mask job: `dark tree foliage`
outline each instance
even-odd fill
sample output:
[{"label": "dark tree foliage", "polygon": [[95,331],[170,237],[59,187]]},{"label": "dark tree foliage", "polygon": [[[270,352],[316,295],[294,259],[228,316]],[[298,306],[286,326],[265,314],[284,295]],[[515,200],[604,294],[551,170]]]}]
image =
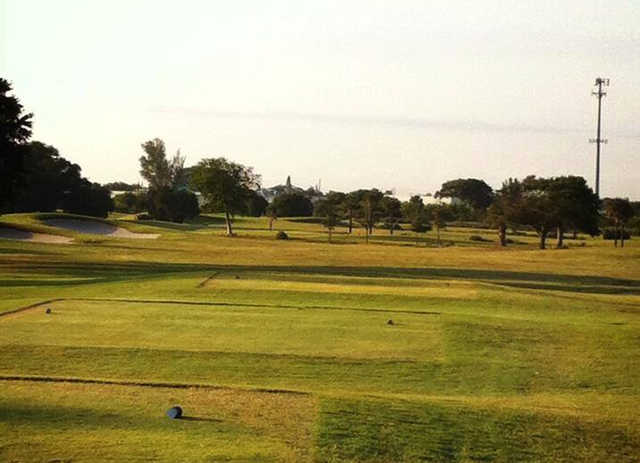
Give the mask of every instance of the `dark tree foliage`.
[{"label": "dark tree foliage", "polygon": [[569,230],[578,230],[593,236],[599,233],[598,223],[600,202],[597,196],[589,186],[584,178],[576,176],[562,176],[549,179],[548,193],[553,205],[557,242],[555,246],[559,248],[563,247],[564,233]]},{"label": "dark tree foliage", "polygon": [[181,223],[185,220],[191,219],[199,215],[200,211],[197,198],[195,194],[187,190],[182,189],[180,190],[174,190],[169,193],[168,200],[169,219],[173,222]]},{"label": "dark tree foliage", "polygon": [[141,192],[137,193],[129,192],[125,192],[114,197],[114,210],[118,212],[127,213],[139,213],[147,210],[147,195]]},{"label": "dark tree foliage", "polygon": [[11,84],[6,80],[0,77],[0,213],[12,209],[11,205],[17,192],[24,184],[25,169],[23,164],[24,150],[24,144],[31,138],[32,113],[24,114],[22,105],[16,97],[9,95],[12,89]]},{"label": "dark tree foliage", "polygon": [[398,228],[403,216],[402,211],[402,204],[400,200],[391,196],[384,196],[381,201],[381,213],[385,228],[389,229],[391,235],[393,235],[394,230]]},{"label": "dark tree foliage", "polygon": [[168,187],[165,187],[147,191],[147,208],[150,215],[157,220],[172,221],[172,222],[181,223],[185,220],[196,217],[200,212],[196,195],[190,191],[184,190],[174,190]]},{"label": "dark tree foliage", "polygon": [[435,195],[436,198],[457,198],[467,203],[478,213],[483,213],[493,200],[493,189],[482,180],[470,178],[471,179],[459,179],[448,181],[442,184],[441,188]]},{"label": "dark tree foliage", "polygon": [[224,158],[213,158],[202,160],[193,170],[191,174],[191,182],[204,197],[211,208],[224,212],[228,236],[233,235],[231,219],[234,214],[243,213],[246,209],[246,203],[256,189],[260,187],[260,176],[254,173],[252,168],[229,161]]},{"label": "dark tree foliage", "polygon": [[254,217],[259,217],[264,215],[269,205],[268,201],[261,195],[255,191],[251,191],[247,200],[246,201],[246,211],[247,215]]},{"label": "dark tree foliage", "polygon": [[617,247],[619,238],[623,248],[624,244],[626,232],[625,227],[634,215],[634,209],[631,203],[628,199],[618,198],[606,198],[603,202],[605,217],[609,223],[614,227],[614,246]]},{"label": "dark tree foliage", "polygon": [[359,194],[362,190],[358,190],[345,195],[340,205],[341,215],[347,220],[348,226],[348,233],[351,234],[353,229],[353,221],[356,215],[359,205],[360,201]]},{"label": "dark tree foliage", "polygon": [[522,182],[522,197],[519,223],[532,226],[540,236],[540,248],[545,250],[547,237],[551,231],[556,230],[558,239],[557,247],[562,246],[564,232],[570,227],[593,235],[598,232],[598,216],[599,200],[582,177],[572,177],[538,178],[534,176],[528,176]]},{"label": "dark tree foliage", "polygon": [[437,242],[440,246],[440,229],[446,227],[446,222],[453,220],[454,217],[451,206],[444,204],[430,204],[425,207],[426,215],[435,226],[437,235]]},{"label": "dark tree foliage", "polygon": [[104,184],[103,186],[111,191],[116,191],[131,192],[140,189],[140,186],[136,184],[129,184],[125,182],[118,181],[112,182]]},{"label": "dark tree foliage", "polygon": [[100,217],[106,217],[114,207],[111,199],[109,190],[96,183],[92,183],[81,176],[81,168],[62,157],[54,147],[38,142],[32,142],[23,146],[25,179],[23,187],[19,191],[13,205],[12,210],[16,212],[49,212],[61,209],[67,212]]},{"label": "dark tree foliage", "polygon": [[65,198],[65,194],[69,195],[80,187],[81,179],[81,167],[60,156],[58,150],[51,146],[36,141],[24,145],[23,165],[25,174],[24,179],[24,185],[19,191],[16,197],[12,208],[13,212],[30,212],[35,211],[50,212],[62,207],[62,202]]},{"label": "dark tree foliage", "polygon": [[114,204],[110,195],[110,191],[97,183],[93,183],[82,177],[71,191],[65,194],[61,204],[64,211],[70,213],[106,218],[109,212],[113,210]]},{"label": "dark tree foliage", "polygon": [[310,199],[304,195],[299,193],[284,193],[275,197],[270,206],[278,217],[304,217],[313,215],[313,205]]},{"label": "dark tree foliage", "polygon": [[508,178],[503,184],[501,189],[496,192],[494,201],[487,210],[487,222],[498,230],[498,238],[500,246],[506,246],[507,242],[506,231],[508,227],[514,228],[521,220],[523,203],[523,193],[521,183],[516,179]]},{"label": "dark tree foliage", "polygon": [[431,229],[428,216],[425,210],[425,207],[421,196],[415,195],[402,205],[403,219],[410,223],[414,231],[418,233],[423,233]]},{"label": "dark tree foliage", "polygon": [[357,206],[355,210],[355,217],[365,229],[366,233],[365,235],[367,242],[369,236],[373,231],[375,224],[379,221],[383,214],[382,201],[385,195],[380,190],[373,188],[375,189],[362,189],[350,193],[357,202]]},{"label": "dark tree foliage", "polygon": [[333,230],[334,230],[340,218],[341,206],[343,203],[346,195],[344,193],[331,191],[322,199],[315,204],[314,211],[315,216],[324,218],[323,224],[328,230],[328,236],[329,242],[331,242]]},{"label": "dark tree foliage", "polygon": [[172,167],[166,155],[166,151],[164,142],[158,138],[146,142],[141,145],[145,153],[139,160],[141,168],[140,173],[143,178],[148,182],[150,190],[160,190],[164,188],[169,188],[173,187],[172,171]]},{"label": "dark tree foliage", "polygon": [[177,222],[182,222],[186,219],[192,218],[200,214],[196,196],[185,188],[187,177],[186,171],[184,167],[185,157],[181,155],[179,149],[171,160],[167,158],[164,142],[158,138],[146,142],[141,145],[145,154],[139,158],[141,168],[140,173],[150,186],[147,195],[147,208],[150,216],[156,219]]}]

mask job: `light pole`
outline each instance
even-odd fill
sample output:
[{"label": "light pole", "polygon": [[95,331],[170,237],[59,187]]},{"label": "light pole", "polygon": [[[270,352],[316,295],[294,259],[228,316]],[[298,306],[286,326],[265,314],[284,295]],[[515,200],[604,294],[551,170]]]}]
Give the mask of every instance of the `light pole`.
[{"label": "light pole", "polygon": [[600,167],[600,147],[601,143],[607,144],[608,140],[601,138],[601,107],[602,97],[607,95],[602,89],[603,86],[609,86],[609,78],[603,78],[597,77],[594,84],[598,87],[597,91],[593,91],[591,95],[599,97],[598,98],[597,127],[597,138],[588,140],[591,143],[596,143],[596,164],[595,187],[596,194],[599,198]]}]

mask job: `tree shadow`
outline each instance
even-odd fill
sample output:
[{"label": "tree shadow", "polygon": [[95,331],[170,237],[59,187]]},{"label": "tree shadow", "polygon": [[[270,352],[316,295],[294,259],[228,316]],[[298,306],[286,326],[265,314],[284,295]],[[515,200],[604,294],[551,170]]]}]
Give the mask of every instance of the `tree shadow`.
[{"label": "tree shadow", "polygon": [[181,223],[176,223],[167,221],[153,220],[121,220],[120,222],[159,228],[170,230],[183,231],[191,231],[203,229],[214,226],[224,225],[225,221],[222,217],[199,216],[195,218]]},{"label": "tree shadow", "polygon": [[[40,262],[36,265],[17,258],[9,258],[3,259],[0,269],[5,268],[12,271],[21,270],[30,273],[82,279],[77,284],[95,283],[101,281],[119,281],[134,278],[165,278],[172,274],[207,272],[236,273],[241,272],[264,273],[268,274],[279,273],[355,277],[411,279],[475,281],[519,288],[608,294],[640,294],[640,280],[610,277],[597,275],[579,275],[482,269],[446,268],[363,267],[341,266],[231,265],[134,261],[122,262]],[[51,284],[51,282],[40,282],[34,279],[32,285]]]}]

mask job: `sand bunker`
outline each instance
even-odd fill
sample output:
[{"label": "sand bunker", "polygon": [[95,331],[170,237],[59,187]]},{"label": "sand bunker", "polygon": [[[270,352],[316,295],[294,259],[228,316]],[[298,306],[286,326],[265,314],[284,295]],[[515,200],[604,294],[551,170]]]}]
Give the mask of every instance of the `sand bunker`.
[{"label": "sand bunker", "polygon": [[6,239],[17,240],[34,242],[63,244],[70,243],[73,239],[69,237],[49,234],[37,233],[6,227],[0,227],[0,239]]},{"label": "sand bunker", "polygon": [[47,225],[74,231],[79,233],[90,234],[104,235],[112,237],[125,238],[148,239],[156,239],[160,234],[134,233],[122,228],[102,222],[97,221],[73,219],[61,219],[46,219],[42,221]]}]

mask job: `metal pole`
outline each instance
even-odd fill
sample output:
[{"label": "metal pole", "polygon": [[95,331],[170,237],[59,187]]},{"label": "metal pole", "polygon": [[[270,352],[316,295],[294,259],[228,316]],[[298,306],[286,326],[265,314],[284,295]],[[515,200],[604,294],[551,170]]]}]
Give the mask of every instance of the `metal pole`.
[{"label": "metal pole", "polygon": [[596,165],[595,188],[596,195],[599,197],[600,169],[600,157],[601,143],[607,143],[607,140],[601,138],[601,109],[602,97],[607,95],[602,89],[603,85],[608,87],[609,83],[609,79],[600,78],[596,78],[595,84],[598,88],[597,92],[592,92],[593,95],[598,97],[597,129],[597,138],[588,140],[592,143],[596,143]]},{"label": "metal pole", "polygon": [[601,112],[602,90],[602,80],[598,80],[598,105],[597,128],[597,137],[596,146],[597,150],[596,159],[596,194],[599,198],[599,189],[600,167],[600,154],[601,132]]}]

